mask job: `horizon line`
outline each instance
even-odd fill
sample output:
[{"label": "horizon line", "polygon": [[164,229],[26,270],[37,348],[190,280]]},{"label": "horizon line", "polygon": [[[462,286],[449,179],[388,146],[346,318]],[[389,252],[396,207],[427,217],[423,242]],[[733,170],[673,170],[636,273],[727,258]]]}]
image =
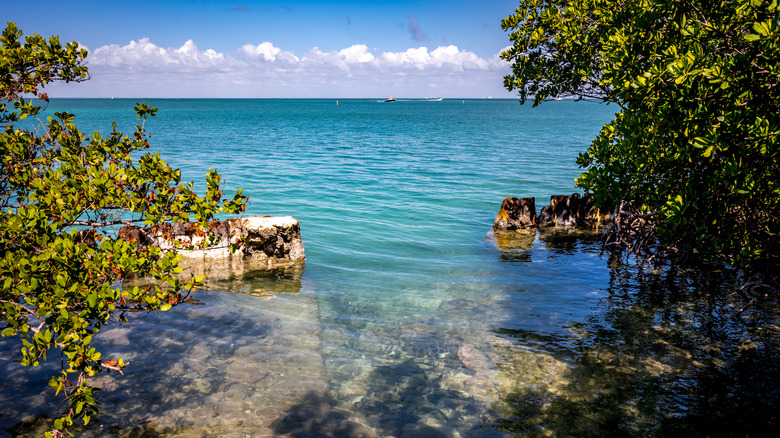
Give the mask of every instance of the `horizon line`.
[{"label": "horizon line", "polygon": [[[108,100],[131,99],[189,99],[193,100],[198,99],[262,100],[290,100],[299,99],[322,100],[368,100],[379,99],[383,100],[389,98],[385,96],[353,97],[120,97],[110,96],[88,97],[80,96],[76,97],[72,96],[48,96],[49,99],[104,99]],[[469,100],[512,100],[519,99],[519,97],[497,97],[488,96],[484,97],[397,97],[396,100]]]}]

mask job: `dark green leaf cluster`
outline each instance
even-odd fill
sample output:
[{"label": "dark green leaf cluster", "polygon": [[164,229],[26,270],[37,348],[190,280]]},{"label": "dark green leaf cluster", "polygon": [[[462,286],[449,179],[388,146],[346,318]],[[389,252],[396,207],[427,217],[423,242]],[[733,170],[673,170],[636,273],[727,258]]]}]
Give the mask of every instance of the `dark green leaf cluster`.
[{"label": "dark green leaf cluster", "polygon": [[503,28],[511,31],[513,46],[502,54],[513,63],[513,74],[505,79],[506,88],[518,90],[523,100],[533,95],[535,104],[556,96],[597,97],[603,101],[617,103],[622,109],[577,161],[586,170],[576,184],[594,193],[598,206],[613,207],[625,200],[644,225],[650,222],[656,236],[667,248],[712,259],[724,259],[738,266],[773,265],[780,251],[780,159],[780,118],[780,61],[780,35],[777,0],[695,1],[649,0],[608,1],[604,0],[523,0],[515,15],[504,20]]},{"label": "dark green leaf cluster", "polygon": [[[62,46],[57,36],[50,37],[48,41],[38,34],[26,37],[23,45],[21,40],[22,32],[17,28],[15,23],[9,22],[0,37],[1,54],[0,59],[0,80],[4,86],[0,98],[0,123],[7,123],[35,115],[39,110],[28,101],[19,97],[25,94],[38,95],[43,84],[58,80],[67,82],[74,81],[78,82],[88,79],[88,70],[81,62],[87,55],[87,51],[74,42]],[[12,101],[18,111],[13,111],[6,106]],[[47,99],[46,94],[41,94],[40,98]]]},{"label": "dark green leaf cluster", "polygon": [[[206,178],[207,192],[202,198],[195,193],[193,183],[182,184],[180,171],[169,166],[158,154],[146,153],[135,161],[132,153],[150,148],[145,123],[158,109],[142,103],[135,106],[139,123],[131,136],[117,132],[116,124],[106,137],[97,132],[88,137],[75,126],[73,114],[57,113],[45,122],[37,118],[42,108],[21,97],[22,92],[47,98],[39,90],[51,80],[78,80],[88,77],[83,61],[87,53],[72,42],[63,48],[55,37],[46,41],[37,35],[20,42],[21,34],[11,22],[3,33],[0,49],[0,116],[4,125],[0,135],[0,318],[2,337],[17,336],[21,339],[21,365],[36,366],[54,350],[62,351],[67,366],[49,382],[57,394],[64,392],[69,406],[64,416],[55,421],[56,429],[66,429],[78,417],[86,424],[99,410],[89,378],[104,370],[121,371],[127,364],[120,358],[105,358],[90,345],[93,338],[107,323],[124,321],[126,311],[164,311],[185,300],[202,278],[179,279],[178,255],[150,246],[146,247],[118,238],[117,227],[132,224],[149,229],[162,223],[195,219],[204,229],[217,212],[238,213],[245,210],[247,198],[239,191],[230,199],[224,199],[219,174],[212,169]],[[155,282],[143,287],[121,288],[121,280],[128,276],[153,278]],[[38,124],[32,129],[17,129],[14,122],[32,116]]]}]

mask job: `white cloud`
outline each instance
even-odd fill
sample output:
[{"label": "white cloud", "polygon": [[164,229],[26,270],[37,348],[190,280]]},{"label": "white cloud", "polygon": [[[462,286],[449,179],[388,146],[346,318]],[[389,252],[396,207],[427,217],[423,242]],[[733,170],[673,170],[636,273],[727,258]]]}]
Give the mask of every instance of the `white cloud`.
[{"label": "white cloud", "polygon": [[490,70],[491,64],[495,64],[479,58],[475,53],[460,50],[454,45],[438,47],[431,52],[425,47],[421,47],[416,49],[411,48],[404,52],[394,53],[390,52],[382,54],[382,58],[388,65],[399,66],[409,65],[421,70],[432,68],[453,71],[476,70]]},{"label": "white cloud", "polygon": [[283,51],[270,42],[264,42],[256,46],[249,44],[244,45],[240,50],[244,55],[250,59],[261,59],[265,61],[276,62],[274,61],[293,63],[301,61],[292,53],[294,52]]},{"label": "white cloud", "polygon": [[113,45],[99,47],[87,57],[90,66],[103,67],[148,68],[157,71],[163,70],[171,72],[183,67],[206,70],[213,69],[230,68],[230,62],[224,55],[211,49],[201,52],[192,40],[188,40],[180,47],[176,49],[170,48],[166,49],[153,44],[147,37],[136,41],[132,41],[124,46]]},{"label": "white cloud", "polygon": [[350,47],[339,51],[339,55],[343,57],[345,62],[349,64],[370,62],[375,59],[373,55],[368,52],[367,46],[363,45],[354,45]]},{"label": "white cloud", "polygon": [[163,48],[145,38],[122,45],[112,45],[96,48],[87,59],[93,78],[68,94],[68,87],[56,87],[66,95],[153,97],[371,97],[389,95],[404,96],[431,95],[426,91],[436,87],[436,93],[445,97],[477,97],[502,94],[502,77],[509,72],[509,65],[498,57],[498,53],[487,59],[453,45],[437,47],[431,50],[426,47],[411,48],[401,52],[379,52],[359,43],[337,51],[324,52],[316,46],[300,57],[267,41],[256,45],[245,44],[231,55],[217,52],[211,49],[202,50],[190,39],[178,48]]}]

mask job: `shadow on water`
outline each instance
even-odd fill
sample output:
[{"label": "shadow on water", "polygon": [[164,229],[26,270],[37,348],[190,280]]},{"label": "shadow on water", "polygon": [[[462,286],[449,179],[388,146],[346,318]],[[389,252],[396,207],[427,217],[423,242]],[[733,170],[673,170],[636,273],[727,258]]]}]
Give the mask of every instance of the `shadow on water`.
[{"label": "shadow on water", "polygon": [[[157,426],[145,418],[164,417],[166,412],[179,410],[196,400],[205,401],[205,396],[217,388],[222,388],[229,383],[227,377],[229,364],[225,361],[235,354],[238,347],[233,344],[224,342],[207,346],[201,343],[200,339],[218,336],[230,339],[232,333],[224,331],[226,322],[220,317],[213,317],[206,313],[199,313],[197,319],[201,328],[196,331],[186,323],[181,325],[182,330],[177,333],[161,320],[140,322],[137,318],[121,328],[107,329],[101,334],[110,338],[93,342],[99,350],[120,353],[122,344],[150,352],[160,352],[159,356],[144,357],[140,355],[126,371],[124,378],[112,374],[103,374],[92,382],[103,389],[100,396],[102,414],[100,420],[107,423],[108,430],[129,436],[142,436],[155,430],[159,433],[168,433],[187,428],[186,421],[178,424],[162,424]],[[238,318],[231,322],[231,330],[252,335],[262,344],[267,338],[273,321],[261,322]],[[78,434],[93,434],[102,435],[106,431],[76,428]],[[24,427],[18,427],[13,431],[25,436]],[[153,315],[142,315],[141,318],[158,319]],[[156,326],[156,330],[149,330],[150,326]],[[208,366],[215,363],[221,366]],[[158,332],[156,337],[151,331]],[[178,394],[171,398],[173,392]]]},{"label": "shadow on water", "polygon": [[328,395],[311,392],[303,397],[302,401],[290,408],[283,417],[273,423],[274,434],[300,438],[309,437],[372,437],[376,436],[375,432],[364,424],[355,419],[351,412],[338,407],[339,403]]},{"label": "shadow on water", "polygon": [[580,229],[549,227],[539,229],[539,241],[546,249],[552,253],[563,255],[574,255],[581,252],[601,252],[601,244],[602,238],[600,233],[596,231],[587,229]]},{"label": "shadow on water", "polygon": [[[711,266],[645,268],[641,265],[610,262],[602,252],[597,234],[546,229],[530,235],[498,235],[485,248],[487,264],[479,266],[486,279],[465,275],[441,283],[389,288],[393,293],[366,294],[361,284],[314,290],[309,279],[294,268],[229,280],[211,280],[209,288],[237,293],[199,292],[195,296],[207,306],[178,306],[162,316],[131,315],[131,323],[102,331],[95,342],[106,357],[121,356],[132,363],[123,378],[104,374],[95,383],[103,388],[101,424],[74,430],[78,436],[144,437],[149,436],[433,437],[550,436],[762,436],[768,428],[779,427],[776,407],[780,402],[780,338],[778,303],[765,298],[746,307],[752,297],[733,293],[746,279],[731,270]],[[0,371],[5,377],[0,395],[0,433],[39,437],[61,406],[50,403],[47,381],[60,365],[56,359],[32,373],[9,361],[19,349],[7,340],[0,341]]]},{"label": "shadow on water", "polygon": [[[102,414],[97,419],[101,424],[73,428],[77,436],[221,436],[233,434],[270,434],[270,424],[282,417],[290,405],[312,393],[324,394],[327,389],[319,347],[319,328],[316,304],[312,291],[302,285],[300,275],[288,269],[256,278],[245,278],[220,285],[243,294],[197,291],[194,296],[206,306],[180,305],[158,317],[147,314],[131,314],[129,323],[104,329],[92,344],[107,357],[122,357],[131,363],[124,375],[102,374],[91,382],[102,389],[100,396]],[[53,393],[46,383],[59,367],[59,361],[53,358],[41,368],[23,368],[5,358],[19,354],[11,339],[0,345],[3,352],[0,370],[10,372],[0,394],[0,430],[16,436],[41,436],[63,405],[51,401]]]},{"label": "shadow on water", "polygon": [[[443,301],[439,309],[430,309],[425,317],[417,315],[396,320],[386,320],[381,324],[366,322],[364,318],[349,318],[349,307],[356,305],[340,300],[330,301],[329,306],[340,306],[340,311],[334,312],[332,307],[323,317],[325,336],[323,348],[331,388],[329,405],[339,407],[332,410],[325,423],[311,418],[305,422],[299,421],[301,415],[294,412],[277,425],[276,433],[297,436],[387,436],[403,437],[495,436],[480,428],[480,417],[485,409],[484,402],[493,388],[486,376],[476,374],[488,370],[479,367],[477,372],[465,368],[455,354],[466,341],[451,331],[443,328],[433,315],[443,312],[449,315],[458,310],[468,313],[469,300],[456,300]],[[344,428],[339,422],[351,428],[358,435],[346,435],[333,432]],[[310,412],[314,407],[305,404],[300,407],[305,412]],[[366,429],[354,429],[353,424],[367,425]]]},{"label": "shadow on water", "polygon": [[[366,394],[357,398],[348,409],[342,408],[343,404],[333,398],[309,394],[304,402],[291,408],[287,415],[275,423],[274,432],[281,435],[296,437],[377,437],[392,436],[408,438],[413,437],[424,437],[435,438],[452,436],[426,423],[432,419],[439,423],[446,423],[451,419],[481,410],[480,402],[472,398],[464,397],[460,390],[445,389],[437,379],[430,379],[428,375],[429,368],[415,360],[408,360],[403,362],[379,366],[372,371],[367,381]],[[458,436],[469,437],[503,436],[503,434],[477,424],[457,430]],[[357,411],[365,420],[355,417]],[[440,373],[438,380],[443,379]]]},{"label": "shadow on water", "polygon": [[[763,436],[780,428],[780,336],[778,298],[770,296],[749,305],[750,299],[734,292],[745,282],[744,276],[734,270],[708,265],[693,268],[665,267],[649,270],[635,263],[623,264],[613,261],[606,293],[585,321],[568,324],[569,336],[515,328],[512,320],[494,332],[502,339],[497,344],[502,393],[501,399],[493,408],[496,427],[509,433],[525,436]],[[547,235],[541,233],[539,242],[551,251],[564,253],[575,250],[582,240],[561,234]],[[515,253],[518,249],[498,243],[503,256]],[[528,251],[526,242],[521,241],[519,251]]]}]

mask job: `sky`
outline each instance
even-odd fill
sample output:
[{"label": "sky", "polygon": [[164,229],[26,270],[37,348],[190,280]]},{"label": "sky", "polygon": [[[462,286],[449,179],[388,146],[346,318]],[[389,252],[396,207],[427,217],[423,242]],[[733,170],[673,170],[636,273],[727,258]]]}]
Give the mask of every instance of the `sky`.
[{"label": "sky", "polygon": [[26,2],[2,0],[1,20],[15,22],[25,34],[58,35],[62,43],[76,41],[89,50],[87,61],[92,79],[79,84],[50,84],[45,91],[52,97],[210,98],[214,97],[287,98],[442,97],[446,98],[515,97],[503,88],[503,77],[511,71],[508,63],[497,56],[510,44],[508,34],[501,29],[500,21],[516,9],[518,0],[338,1],[131,1],[47,1]]}]

